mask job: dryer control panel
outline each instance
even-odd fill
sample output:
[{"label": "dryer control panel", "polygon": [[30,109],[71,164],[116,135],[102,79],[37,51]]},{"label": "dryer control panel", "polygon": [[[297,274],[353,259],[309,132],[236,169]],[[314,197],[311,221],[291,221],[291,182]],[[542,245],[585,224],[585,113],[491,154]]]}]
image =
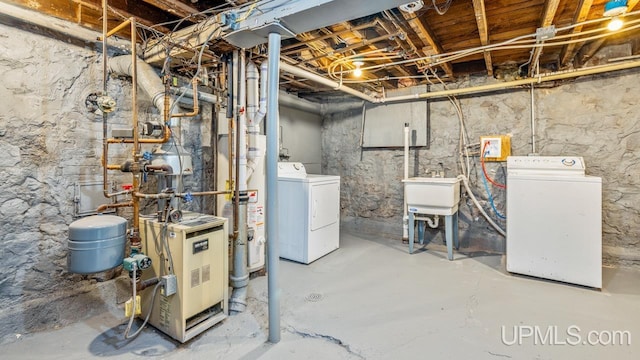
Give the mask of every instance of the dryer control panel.
[{"label": "dryer control panel", "polygon": [[583,158],[575,156],[510,156],[507,160],[507,169],[509,174],[530,175],[554,175],[561,176],[566,175],[568,176],[585,175],[585,167]]}]

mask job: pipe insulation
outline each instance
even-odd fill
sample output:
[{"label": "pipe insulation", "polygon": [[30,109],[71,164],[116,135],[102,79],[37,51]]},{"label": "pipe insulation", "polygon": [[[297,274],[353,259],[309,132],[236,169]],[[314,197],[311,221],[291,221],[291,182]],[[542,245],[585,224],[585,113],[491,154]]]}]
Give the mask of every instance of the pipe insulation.
[{"label": "pipe insulation", "polygon": [[538,76],[524,79],[464,88],[428,92],[417,94],[390,97],[386,98],[376,98],[333,81],[308,71],[283,62],[279,62],[282,70],[297,76],[305,78],[315,82],[349,94],[373,103],[382,103],[397,102],[444,97],[454,95],[476,93],[490,92],[515,87],[551,81],[560,80],[609,72],[629,69],[640,67],[640,61],[627,62],[590,67],[585,69],[565,71],[547,74],[542,74]]},{"label": "pipe insulation", "polygon": [[260,75],[257,66],[251,61],[249,61],[246,66],[247,98],[247,104],[246,106],[248,133],[259,133],[259,125],[255,122],[258,111],[259,89],[258,83],[260,79]]},{"label": "pipe insulation", "polygon": [[[193,91],[192,87],[185,86],[178,88],[171,88],[171,92],[175,95],[181,95],[186,98],[193,99]],[[211,104],[218,104],[218,97],[215,95],[206,92],[198,91],[198,99],[199,101]]]},{"label": "pipe insulation", "polygon": [[281,60],[279,63],[281,70],[289,73],[293,75],[301,77],[306,78],[319,84],[324,85],[336,90],[339,90],[367,101],[375,103],[376,102],[380,102],[376,98],[361,92],[345,86],[339,83],[295,66],[286,63]]},{"label": "pipe insulation", "polygon": [[[140,59],[137,59],[136,63],[137,69],[137,79],[138,85],[152,101],[155,107],[162,113],[164,110],[164,96],[165,88],[161,78],[157,75],[152,66]],[[133,74],[131,55],[124,55],[111,58],[108,64],[109,71],[119,75],[125,75],[131,77]]]},{"label": "pipe insulation", "polygon": [[[253,62],[249,61],[247,65],[247,121],[248,125],[247,129],[248,139],[247,162],[247,182],[251,178],[258,164],[265,153],[265,143],[259,139],[260,135],[260,124],[266,112],[266,80],[264,86],[259,88],[258,83],[262,79],[266,79],[266,75],[261,77],[257,67]],[[268,68],[265,66],[260,69]],[[262,115],[259,114],[262,110]]]},{"label": "pipe insulation", "polygon": [[[136,66],[137,84],[142,90],[152,101],[155,107],[162,113],[165,111],[165,86],[160,78],[157,74],[152,66],[140,59],[136,59]],[[108,65],[109,71],[118,75],[133,76],[132,63],[130,54],[111,58]],[[182,144],[181,120],[177,117],[170,117],[169,124],[173,133],[179,137],[179,143]],[[173,146],[169,141],[161,146],[166,152]],[[171,99],[169,105],[172,114],[177,111]],[[181,166],[175,166],[176,170],[182,171]],[[178,151],[184,153],[184,148]]]},{"label": "pipe insulation", "polygon": [[[268,61],[264,61],[261,63],[260,70],[261,76],[260,81],[259,104],[258,111],[256,114],[254,121],[258,128],[265,117],[267,113],[267,98],[268,76]],[[282,101],[282,97],[280,97],[280,101]]]}]

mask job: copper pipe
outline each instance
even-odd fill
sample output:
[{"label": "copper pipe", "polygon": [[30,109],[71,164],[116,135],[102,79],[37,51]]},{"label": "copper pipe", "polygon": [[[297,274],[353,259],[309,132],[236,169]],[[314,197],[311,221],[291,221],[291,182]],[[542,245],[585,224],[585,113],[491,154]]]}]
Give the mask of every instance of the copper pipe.
[{"label": "copper pipe", "polygon": [[[195,196],[200,196],[219,195],[224,195],[232,193],[232,191],[230,190],[223,190],[219,191],[210,191],[196,192],[190,193],[190,195]],[[178,196],[182,197],[186,194],[178,194]]]},{"label": "copper pipe", "polygon": [[164,78],[165,84],[164,102],[163,117],[164,122],[166,128],[169,124],[170,120],[170,87],[170,77],[167,73]]},{"label": "copper pipe", "polygon": [[192,112],[184,113],[173,114],[170,116],[175,117],[190,117],[195,116],[199,113],[198,94],[197,86],[198,82],[198,78],[194,77],[192,81],[193,95],[193,110]]},{"label": "copper pipe", "polygon": [[177,194],[174,193],[167,193],[147,194],[139,192],[134,192],[133,194],[134,198],[155,199],[165,199],[173,197]]},{"label": "copper pipe", "polygon": [[[138,163],[139,157],[139,146],[138,124],[137,101],[137,31],[135,18],[130,18],[131,30],[131,36],[132,76],[132,100],[133,104],[132,108],[133,132],[133,145],[132,154],[134,162]],[[140,208],[139,197],[132,197],[133,207],[133,217],[132,222],[133,228],[132,247],[135,245],[133,240],[139,240],[135,237],[139,235],[139,220]],[[140,189],[139,172],[134,172],[132,183],[134,192],[139,191]]]},{"label": "copper pipe", "polygon": [[134,197],[149,199],[165,199],[173,197],[178,197],[183,198],[188,194],[192,196],[204,196],[223,195],[230,194],[234,191],[230,190],[226,190],[222,191],[208,191],[188,193],[167,193],[147,194],[139,192],[132,193]]},{"label": "copper pipe", "polygon": [[[132,21],[132,18],[134,22],[135,21],[133,17],[128,19],[127,19],[123,22],[114,28],[110,31],[106,33],[106,39],[107,38],[115,34],[129,25]],[[99,39],[97,40],[102,41],[104,37],[105,38],[104,36],[102,36],[97,38]],[[133,47],[135,43],[132,43]]]},{"label": "copper pipe", "polygon": [[121,170],[121,165],[117,164],[109,164],[105,166],[105,169],[110,170]]},{"label": "copper pipe", "polygon": [[[171,131],[168,125],[164,125],[164,134],[162,138],[154,139],[142,138],[144,139],[138,139],[138,143],[143,144],[158,144],[165,143],[169,141],[171,135]],[[133,139],[128,139],[110,138],[106,141],[111,144],[119,144],[123,143],[127,144],[131,143],[135,143]]]},{"label": "copper pipe", "polygon": [[129,207],[133,206],[133,203],[134,202],[130,201],[126,203],[120,203],[104,204],[99,206],[96,211],[99,212],[103,212],[109,209],[121,208],[125,207]]},{"label": "copper pipe", "polygon": [[[233,239],[237,240],[239,233],[239,178],[240,156],[239,158],[240,150],[240,142],[241,130],[239,126],[239,111],[240,100],[238,95],[237,103],[233,104],[236,110],[234,111],[235,137],[235,168],[234,191],[234,205],[233,210],[234,224]],[[237,90],[236,94],[238,94],[240,86],[240,79],[242,78],[240,62],[242,58],[237,50],[234,54],[237,60],[237,69],[235,69],[237,75],[237,79],[234,79],[234,83],[237,84]]]},{"label": "copper pipe", "polygon": [[[103,95],[107,95],[108,85],[107,87],[108,73],[107,41],[106,36],[108,29],[108,21],[107,16],[108,0],[102,0],[102,23],[103,39],[102,43],[103,59]],[[108,117],[106,112],[103,112],[103,152],[101,160],[103,171],[103,195],[107,198],[111,198],[113,195],[109,193],[107,167],[108,145],[107,139],[108,131],[107,121]]]},{"label": "copper pipe", "polygon": [[145,289],[150,286],[156,285],[160,280],[158,277],[154,277],[146,280],[142,280],[136,283],[136,291],[141,291]]}]

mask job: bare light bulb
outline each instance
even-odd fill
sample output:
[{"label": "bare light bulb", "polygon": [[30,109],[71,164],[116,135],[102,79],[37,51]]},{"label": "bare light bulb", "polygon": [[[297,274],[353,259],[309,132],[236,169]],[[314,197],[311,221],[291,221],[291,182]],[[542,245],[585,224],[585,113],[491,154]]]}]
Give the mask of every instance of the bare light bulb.
[{"label": "bare light bulb", "polygon": [[607,26],[608,30],[612,31],[616,31],[621,29],[623,26],[624,22],[618,17],[613,17]]},{"label": "bare light bulb", "polygon": [[362,71],[360,67],[361,66],[357,66],[353,71],[354,78],[355,77],[361,77],[362,75]]}]

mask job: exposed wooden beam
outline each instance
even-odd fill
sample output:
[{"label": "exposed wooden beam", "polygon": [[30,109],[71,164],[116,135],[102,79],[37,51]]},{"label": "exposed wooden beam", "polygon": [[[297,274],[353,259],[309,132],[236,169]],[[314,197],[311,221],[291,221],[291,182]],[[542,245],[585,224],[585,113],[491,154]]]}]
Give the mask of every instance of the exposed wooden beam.
[{"label": "exposed wooden beam", "polygon": [[[607,38],[603,38],[587,43],[583,43],[581,47],[573,48],[573,54],[578,54],[567,58],[567,62],[577,57],[576,61],[582,64],[586,63],[593,55],[595,55],[606,42]],[[631,11],[639,4],[640,0],[629,0],[627,3],[628,8],[627,12]]]},{"label": "exposed wooden beam", "polygon": [[[581,0],[579,5],[574,16],[573,24],[582,22],[586,20],[593,4],[593,0]],[[577,43],[572,43],[563,47],[560,56],[560,63],[561,67],[565,67],[574,57],[576,53],[580,48]],[[580,26],[574,27],[571,33],[574,34],[578,33],[582,30],[583,26],[581,24]]]},{"label": "exposed wooden beam", "polygon": [[[404,76],[410,76],[411,74],[401,66],[393,66],[394,70],[395,69]],[[366,38],[364,34],[359,31],[355,30],[354,29],[353,34],[356,36],[362,39]],[[369,48],[373,50],[377,50],[379,48],[373,44],[370,44]],[[391,32],[386,30],[383,26],[383,30],[390,34]],[[346,26],[349,24],[347,23],[343,23],[342,26]],[[396,40],[398,40],[396,36]],[[391,62],[391,60],[388,61]]]},{"label": "exposed wooden beam", "polygon": [[[489,44],[489,38],[487,22],[484,0],[473,0],[473,4],[479,35],[481,41],[481,45],[485,46]],[[484,51],[484,56],[487,72],[489,76],[493,76],[493,67],[490,52]]]},{"label": "exposed wooden beam", "polygon": [[577,55],[577,60],[581,66],[594,56],[598,51],[604,44],[608,38],[601,38],[587,44],[581,48]]},{"label": "exposed wooden beam", "polygon": [[[108,13],[117,17],[121,20],[128,18],[135,17],[137,22],[150,27],[154,25],[152,22],[126,11],[108,6]],[[88,9],[98,12],[102,13],[102,7],[86,1],[80,0],[71,0],[75,3],[78,4],[80,8],[85,7]],[[161,32],[165,33],[169,32],[169,29],[161,26],[155,26],[155,29]]]},{"label": "exposed wooden beam", "polygon": [[[428,27],[424,25],[420,18],[416,17],[414,13],[410,13],[402,12],[402,14],[409,24],[414,31],[420,36],[422,40],[432,48],[434,54],[439,54],[444,53],[442,47],[439,43],[435,36],[432,32]],[[448,77],[453,78],[453,69],[451,63],[445,63],[439,66],[443,68]],[[432,55],[426,53],[424,55]]]},{"label": "exposed wooden beam", "polygon": [[143,0],[144,2],[149,4],[159,9],[163,10],[176,16],[180,18],[188,18],[189,21],[194,22],[201,20],[190,16],[199,12],[199,10],[181,2],[176,0]]},{"label": "exposed wooden beam", "polygon": [[[552,25],[560,0],[546,0],[541,20],[539,25],[540,29]],[[534,49],[532,57],[533,60],[529,68],[529,75],[532,75],[534,70],[538,67],[539,58],[542,52],[542,47],[538,47]]]}]

